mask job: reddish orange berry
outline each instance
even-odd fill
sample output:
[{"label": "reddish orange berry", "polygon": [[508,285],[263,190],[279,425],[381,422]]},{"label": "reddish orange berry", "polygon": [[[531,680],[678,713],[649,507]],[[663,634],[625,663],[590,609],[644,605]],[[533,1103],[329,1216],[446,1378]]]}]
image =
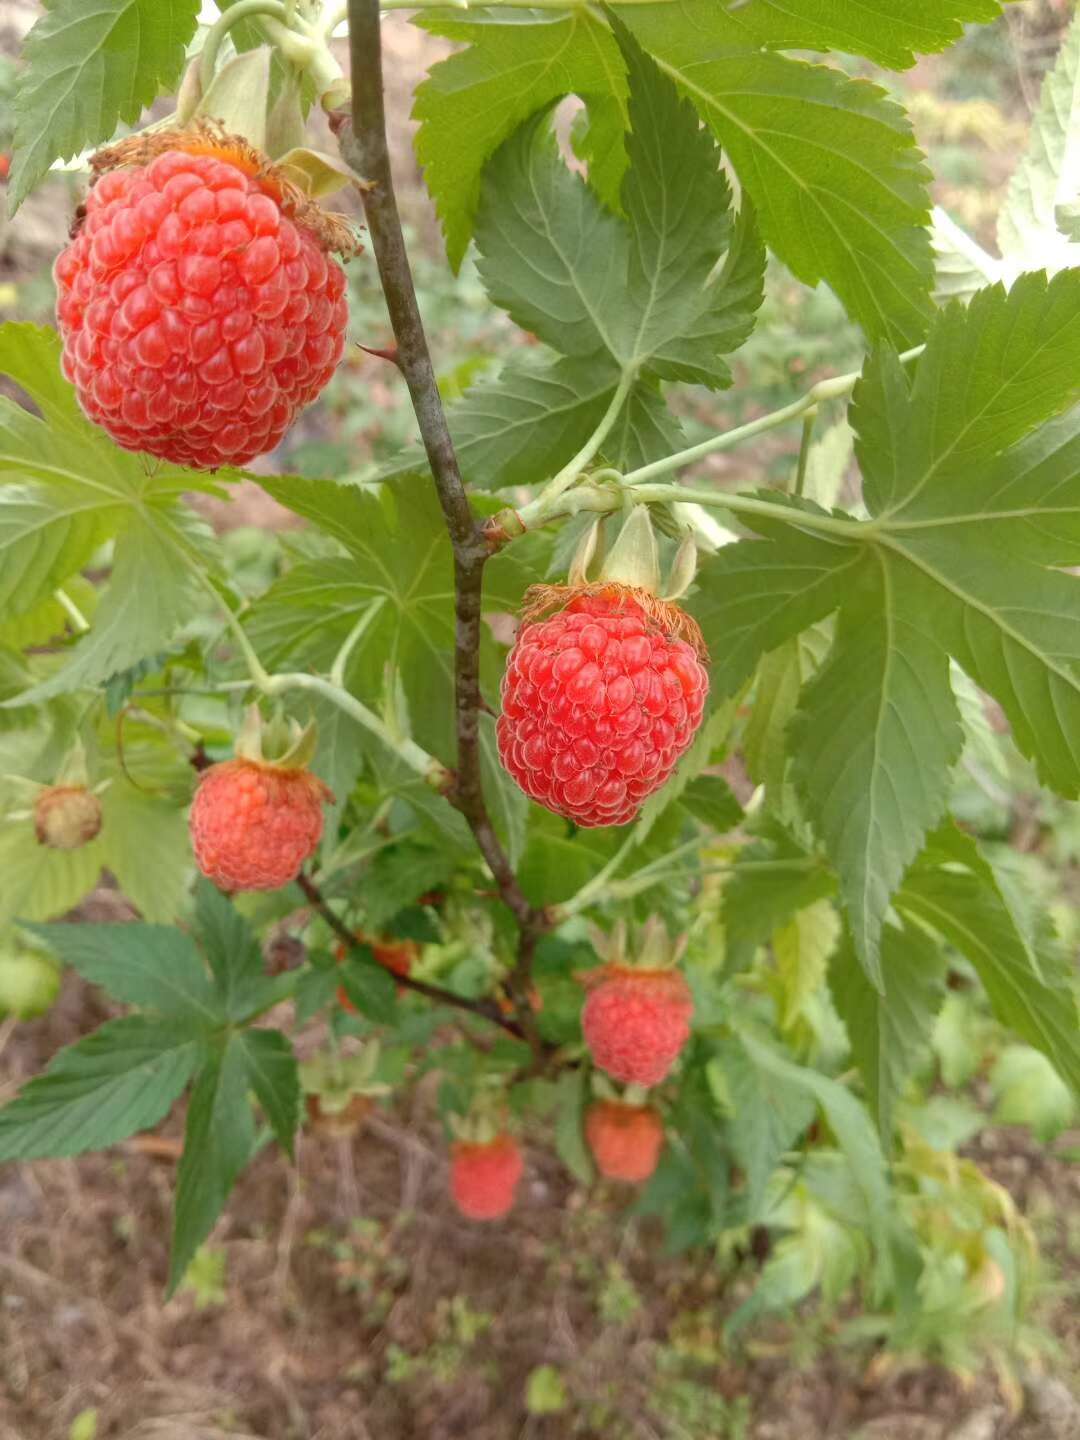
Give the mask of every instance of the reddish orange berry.
[{"label": "reddish orange berry", "polygon": [[638,1184],[648,1179],[655,1171],[664,1142],[663,1122],[656,1110],[648,1106],[633,1106],[615,1101],[602,1100],[589,1105],[585,1118],[585,1135],[599,1170],[607,1178]]},{"label": "reddish orange berry", "polygon": [[667,1076],[687,1040],[693,1008],[692,994],[682,973],[676,969],[646,970],[619,965],[607,965],[585,978],[590,990],[582,1012],[582,1029],[594,1063],[618,1082],[649,1087],[657,1084]]},{"label": "reddish orange berry", "polygon": [[458,1210],[466,1218],[479,1221],[488,1221],[504,1217],[513,1207],[517,1187],[524,1170],[522,1155],[515,1140],[505,1133],[486,1143],[459,1141],[452,1146],[450,1180],[451,1194]]},{"label": "reddish orange berry", "polygon": [[324,783],[307,770],[285,768],[248,759],[235,759],[212,766],[202,773],[190,814],[190,830],[197,864],[202,873],[226,891],[253,891],[278,889],[295,878],[305,860],[315,851],[323,832],[323,803],[333,798]]}]

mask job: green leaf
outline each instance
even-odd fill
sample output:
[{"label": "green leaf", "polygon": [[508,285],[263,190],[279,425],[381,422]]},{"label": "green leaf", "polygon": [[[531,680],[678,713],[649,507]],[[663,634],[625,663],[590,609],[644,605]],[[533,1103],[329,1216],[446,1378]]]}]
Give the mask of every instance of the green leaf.
[{"label": "green leaf", "polygon": [[[620,24],[615,34],[626,62],[630,89],[627,149],[629,164],[621,195],[629,233],[628,277],[617,309],[621,331],[616,356],[626,364],[644,365],[661,378],[718,387],[731,384],[731,373],[719,356],[736,348],[749,334],[763,295],[764,254],[749,210],[744,213],[737,243],[732,239],[731,190],[720,166],[720,155],[708,132],[700,127],[696,112]],[[727,281],[736,274],[741,277],[737,304],[729,297]],[[729,269],[713,274],[719,256],[730,249]],[[619,257],[615,250],[605,258],[616,274]]]},{"label": "green leaf", "polygon": [[476,220],[476,240],[480,255],[478,269],[492,302],[506,310],[517,325],[567,356],[590,356],[601,350],[622,359],[617,317],[626,298],[627,238],[625,228],[602,205],[580,176],[570,171],[561,159],[546,110],[531,118],[499,149],[485,171],[481,203]]},{"label": "green leaf", "polygon": [[264,1112],[283,1150],[292,1159],[295,1133],[300,1119],[301,1091],[298,1066],[292,1043],[281,1031],[249,1028],[237,1033],[236,1043],[241,1047],[249,1084]]},{"label": "green leaf", "polygon": [[218,1004],[224,1017],[231,1021],[242,1021],[271,1002],[277,986],[265,974],[260,943],[250,924],[221,892],[205,878],[200,877],[196,886],[196,921],[199,940],[209,962]]},{"label": "green leaf", "polygon": [[972,839],[956,829],[944,828],[935,834],[896,897],[897,909],[935,930],[959,950],[977,970],[997,1018],[1049,1059],[1063,1079],[1080,1095],[1080,1020],[1073,967],[1045,924],[1030,935],[1010,905],[994,872]]},{"label": "green leaf", "polygon": [[366,959],[359,949],[350,951],[340,966],[340,982],[353,1005],[364,1015],[376,1024],[392,1025],[398,1020],[397,985],[390,973],[374,960],[367,946],[362,949],[369,952]]},{"label": "green leaf", "polygon": [[114,875],[122,890],[146,920],[163,924],[176,920],[186,900],[192,867],[191,842],[184,813],[175,802],[143,791],[119,775],[102,796],[103,822],[98,841],[102,865]]},{"label": "green leaf", "polygon": [[783,1030],[790,1030],[803,1018],[814,995],[824,987],[829,958],[840,936],[841,924],[834,905],[823,898],[800,910],[772,935],[772,945],[780,987],[780,1025]]},{"label": "green leaf", "polygon": [[782,790],[789,754],[787,728],[796,710],[802,688],[819,666],[825,649],[825,642],[819,630],[809,630],[785,643],[762,659],[758,669],[752,712],[743,737],[743,752],[751,777],[757,782],[765,785],[775,798]]},{"label": "green leaf", "polygon": [[557,1109],[554,1135],[556,1151],[571,1174],[584,1185],[590,1184],[594,1176],[594,1166],[583,1132],[584,1111],[587,1101],[587,1078],[583,1069],[563,1070],[556,1083]]},{"label": "green leaf", "polygon": [[195,1083],[189,1101],[183,1151],[178,1170],[167,1296],[172,1296],[197,1249],[209,1235],[239,1175],[251,1157],[256,1142],[254,1120],[247,1094],[251,1081],[247,1063],[247,1035],[234,1034],[211,1052]]},{"label": "green leaf", "polygon": [[1067,271],[1048,281],[1044,274],[1023,275],[1007,294],[1000,284],[979,292],[967,309],[955,302],[940,312],[909,395],[907,380],[894,357],[884,351],[869,362],[855,392],[851,421],[858,434],[857,451],[864,477],[864,497],[872,515],[923,517],[945,514],[951,509],[950,483],[1023,438],[1036,426],[1080,400],[1080,271]]},{"label": "green leaf", "polygon": [[774,649],[834,611],[849,593],[863,558],[858,549],[792,530],[779,541],[757,541],[729,545],[703,563],[687,607],[700,624],[710,655],[710,691],[716,700],[733,694],[749,679],[763,654]]},{"label": "green leaf", "polygon": [[0,872],[5,877],[0,892],[0,932],[17,918],[29,921],[48,920],[69,910],[87,895],[99,878],[102,866],[100,839],[73,851],[57,851],[37,843],[30,822],[15,823],[0,821]]},{"label": "green leaf", "polygon": [[[750,209],[742,216],[737,236],[732,233],[731,194],[714,141],[700,126],[696,113],[620,25],[618,39],[629,66],[630,166],[622,186],[624,221],[606,210],[594,192],[563,163],[545,111],[538,113],[503,144],[486,169],[476,231],[481,274],[490,295],[522,327],[568,356],[587,356],[606,352],[623,368],[716,387],[731,384],[731,374],[719,355],[738,346],[748,335],[761,300],[764,256]],[[717,262],[726,254],[726,264],[716,273]]]},{"label": "green leaf", "polygon": [[26,929],[39,936],[62,961],[122,1003],[144,1007],[209,1030],[226,1018],[215,996],[203,964],[189,936],[174,927],[133,923],[115,924],[78,924],[25,925]]},{"label": "green leaf", "polygon": [[752,952],[800,910],[835,893],[835,879],[818,857],[811,856],[779,824],[770,824],[761,838],[741,851],[732,873],[724,886],[722,914],[728,958],[727,969],[743,968],[752,958]]},{"label": "green leaf", "polygon": [[894,1216],[885,1160],[878,1138],[865,1109],[840,1083],[818,1072],[795,1065],[748,1033],[742,1033],[740,1042],[759,1071],[808,1095],[819,1106],[848,1162],[852,1176],[865,1200],[871,1229],[882,1268],[888,1263],[890,1233]]},{"label": "green leaf", "polygon": [[442,848],[406,841],[379,851],[353,888],[352,899],[362,912],[366,929],[377,934],[383,932],[390,919],[427,892],[438,888],[449,880],[455,868],[455,858]]},{"label": "green leaf", "polygon": [[1077,1113],[1077,1102],[1047,1058],[1038,1051],[1025,1046],[1011,1046],[1003,1050],[996,1063],[990,1078],[990,1086],[995,1099],[994,1122],[1000,1125],[1028,1125],[1040,1141],[1046,1145],[1071,1125]]},{"label": "green leaf", "polygon": [[174,1017],[158,1020],[139,1015],[114,1020],[55,1056],[45,1073],[30,1081],[16,1098],[0,1111],[0,1161],[70,1156],[106,1147],[157,1124],[181,1093],[199,1062],[203,1047],[198,1031]]},{"label": "green leaf", "polygon": [[762,1215],[769,1180],[786,1152],[792,1149],[809,1126],[815,1114],[815,1102],[803,1086],[758,1064],[753,1053],[737,1037],[731,1037],[719,1047],[717,1054],[725,1078],[731,1110],[730,1137],[733,1154],[746,1175],[746,1223],[755,1223]]},{"label": "green leaf", "polygon": [[198,0],[100,0],[90,8],[81,0],[49,0],[47,12],[36,23],[24,43],[25,68],[20,76],[15,107],[14,162],[11,175],[11,209],[16,208],[56,158],[71,158],[83,149],[110,138],[120,121],[133,126],[159,93],[171,91],[179,77],[187,46],[195,33],[199,9]]},{"label": "green leaf", "polygon": [[567,93],[599,98],[609,118],[613,102],[622,111],[627,83],[617,47],[604,21],[586,9],[536,17],[530,12],[427,15],[418,21],[422,28],[455,41],[469,41],[471,47],[433,66],[427,79],[417,88],[413,117],[420,122],[415,148],[443,225],[451,264],[457,269],[465,253],[480,195],[480,178],[486,161],[523,121]]},{"label": "green leaf", "polygon": [[1028,149],[1014,173],[1005,204],[998,215],[997,236],[1000,252],[1019,269],[1059,269],[1080,262],[1080,247],[1059,229],[1058,207],[1076,201],[1080,168],[1080,19],[1074,17],[1053,67],[1044,79],[1038,111],[1033,119]]},{"label": "green leaf", "polygon": [[765,52],[741,26],[739,12],[709,0],[681,0],[681,4],[628,5],[622,14],[638,40],[691,101],[724,148],[755,205],[765,241],[799,278],[812,286],[824,278],[872,338],[888,338],[899,346],[921,340],[931,315],[932,258],[927,231],[929,177],[903,111],[876,86],[850,79],[836,70]]},{"label": "green leaf", "polygon": [[915,63],[916,55],[941,51],[962,37],[965,22],[990,22],[1002,14],[998,0],[751,0],[733,10],[733,17],[757,43],[783,49],[835,50],[864,56],[890,69],[905,69]]},{"label": "green leaf", "polygon": [[882,984],[878,947],[881,927],[893,891],[921,847],[926,832],[939,821],[946,805],[949,773],[962,748],[963,737],[949,682],[948,659],[934,632],[935,618],[902,570],[883,555],[841,616],[830,658],[804,692],[792,729],[794,782],[837,872],[858,955],[876,987]]},{"label": "green leaf", "polygon": [[681,803],[694,818],[720,835],[727,833],[743,820],[743,810],[726,780],[717,775],[701,775],[691,781],[682,794]]},{"label": "green leaf", "polygon": [[929,1043],[932,1026],[945,995],[945,963],[940,951],[917,927],[886,925],[882,935],[882,992],[868,982],[849,936],[845,936],[830,965],[829,982],[836,1008],[847,1029],[853,1055],[884,1144],[890,1144],[895,1106],[919,1057]]}]

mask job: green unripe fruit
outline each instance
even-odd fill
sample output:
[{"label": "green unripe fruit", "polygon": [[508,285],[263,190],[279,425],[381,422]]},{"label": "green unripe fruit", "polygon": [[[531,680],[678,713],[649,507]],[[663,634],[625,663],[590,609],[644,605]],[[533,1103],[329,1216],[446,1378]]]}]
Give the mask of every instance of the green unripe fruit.
[{"label": "green unripe fruit", "polygon": [[21,1020],[33,1019],[46,1013],[54,1003],[60,990],[61,974],[57,966],[43,954],[26,951],[20,952],[0,953],[0,1014],[10,1014]]}]

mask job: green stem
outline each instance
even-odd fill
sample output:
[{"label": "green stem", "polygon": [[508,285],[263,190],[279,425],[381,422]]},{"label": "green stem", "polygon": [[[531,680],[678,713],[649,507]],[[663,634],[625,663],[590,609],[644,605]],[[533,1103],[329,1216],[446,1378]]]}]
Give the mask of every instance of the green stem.
[{"label": "green stem", "polygon": [[616,422],[637,377],[637,366],[632,366],[624,370],[607,409],[593,433],[577,453],[544,487],[537,498],[538,503],[549,504],[573,485],[581,471],[598,452]]},{"label": "green stem", "polygon": [[569,900],[554,908],[558,923],[580,913],[592,903],[595,897],[603,892],[608,882],[620,867],[637,842],[637,827],[634,826],[612,858],[573,896]]},{"label": "green stem", "polygon": [[58,588],[54,593],[54,597],[68,617],[76,633],[84,634],[89,631],[90,625],[79,608],[63,588]]},{"label": "green stem", "polygon": [[332,664],[329,676],[330,682],[340,688],[345,689],[344,678],[348,659],[360,640],[377,617],[385,602],[385,596],[379,596],[370,604],[351,631],[339,650]]},{"label": "green stem", "polygon": [[794,485],[794,495],[801,498],[804,494],[805,482],[816,419],[818,415],[818,410],[815,406],[806,412],[803,418],[802,432]]},{"label": "green stem", "polygon": [[[839,518],[794,508],[789,505],[713,489],[695,488],[674,484],[640,484],[633,487],[632,498],[641,503],[689,502],[772,520],[799,528],[840,537],[848,541],[873,538],[879,528],[875,523]],[[516,514],[525,530],[530,530],[558,516],[583,512],[608,513],[623,509],[625,491],[611,487],[582,486],[568,493],[549,510],[542,508],[536,500],[521,508]]]},{"label": "green stem", "polygon": [[267,683],[260,687],[266,695],[275,696],[291,690],[299,690],[317,694],[336,706],[375,736],[436,790],[445,790],[452,782],[453,776],[442,764],[411,739],[395,736],[387,725],[372,711],[348,692],[326,678],[297,672],[267,676]]},{"label": "green stem", "polygon": [[200,56],[200,77],[202,92],[206,93],[214,77],[218,55],[223,41],[231,28],[244,19],[259,17],[268,17],[287,24],[289,20],[289,8],[282,0],[236,0],[208,30]]},{"label": "green stem", "polygon": [[[861,375],[861,371],[854,371],[847,374],[820,381],[801,397],[782,408],[667,457],[625,475],[623,483],[636,486],[657,476],[683,468],[711,454],[722,452],[800,417],[823,401],[843,397],[851,392]],[[920,355],[925,346],[917,346],[899,356],[902,363],[906,363]]]}]

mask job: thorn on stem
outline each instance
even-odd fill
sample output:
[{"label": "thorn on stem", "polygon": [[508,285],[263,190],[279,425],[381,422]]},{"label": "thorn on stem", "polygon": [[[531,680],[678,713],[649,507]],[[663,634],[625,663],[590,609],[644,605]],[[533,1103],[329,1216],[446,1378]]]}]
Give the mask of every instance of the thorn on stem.
[{"label": "thorn on stem", "polygon": [[387,361],[395,365],[400,371],[402,368],[398,348],[396,344],[383,349],[365,346],[358,343],[358,348],[370,355]]}]

